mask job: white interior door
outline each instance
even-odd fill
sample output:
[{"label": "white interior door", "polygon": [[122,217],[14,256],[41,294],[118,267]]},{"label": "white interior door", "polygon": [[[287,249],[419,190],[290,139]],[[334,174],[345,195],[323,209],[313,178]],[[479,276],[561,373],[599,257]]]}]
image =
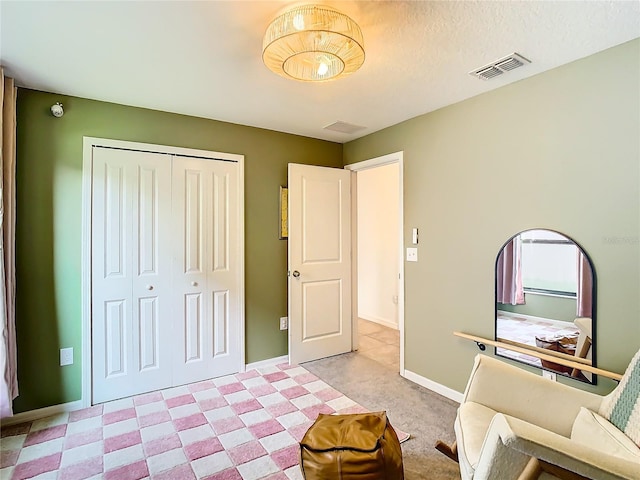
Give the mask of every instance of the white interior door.
[{"label": "white interior door", "polygon": [[288,174],[289,264],[289,361],[295,364],[351,351],[352,340],[351,295],[351,172],[347,170],[296,164],[289,164]]},{"label": "white interior door", "polygon": [[171,361],[170,272],[170,213],[171,185],[170,170],[171,160],[168,155],[98,148],[93,147],[92,209],[93,226],[92,237],[92,334],[93,360],[92,365],[93,399],[95,403],[171,386]]},{"label": "white interior door", "polygon": [[174,344],[176,349],[175,376],[182,384],[237,372],[242,363],[240,339],[240,286],[238,242],[237,234],[239,218],[238,197],[238,168],[236,162],[214,161],[175,156],[173,164],[174,214],[174,226],[181,234],[175,243],[174,252],[175,264],[173,277],[177,327]]}]

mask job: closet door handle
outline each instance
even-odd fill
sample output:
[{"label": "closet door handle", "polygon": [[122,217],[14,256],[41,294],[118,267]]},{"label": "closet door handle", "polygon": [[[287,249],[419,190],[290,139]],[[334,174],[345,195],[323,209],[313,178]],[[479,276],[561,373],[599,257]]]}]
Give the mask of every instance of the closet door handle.
[{"label": "closet door handle", "polygon": [[199,284],[195,281],[192,281],[191,284],[191,286],[195,287]]},{"label": "closet door handle", "polygon": [[300,277],[300,272],[296,270],[294,270],[293,275],[296,278]]},{"label": "closet door handle", "polygon": [[153,285],[146,285],[146,289],[150,291],[153,290],[154,286],[153,288]]}]

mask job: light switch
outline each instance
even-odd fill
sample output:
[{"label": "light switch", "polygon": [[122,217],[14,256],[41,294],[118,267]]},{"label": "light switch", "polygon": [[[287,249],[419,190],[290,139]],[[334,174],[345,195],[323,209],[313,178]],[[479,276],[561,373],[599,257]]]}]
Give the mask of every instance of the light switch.
[{"label": "light switch", "polygon": [[406,260],[409,262],[417,262],[418,260],[418,249],[416,248],[407,248],[406,251]]},{"label": "light switch", "polygon": [[417,245],[418,243],[418,228],[413,228],[412,231],[412,244]]}]

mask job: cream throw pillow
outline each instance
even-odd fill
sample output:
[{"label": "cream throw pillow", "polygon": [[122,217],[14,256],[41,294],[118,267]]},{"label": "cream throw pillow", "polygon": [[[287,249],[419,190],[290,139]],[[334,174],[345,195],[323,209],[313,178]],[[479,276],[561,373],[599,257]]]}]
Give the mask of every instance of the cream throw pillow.
[{"label": "cream throw pillow", "polygon": [[638,351],[633,358],[618,386],[611,394],[604,398],[599,411],[599,414],[609,421],[634,441],[636,445],[640,446],[640,351]]},{"label": "cream throw pillow", "polygon": [[629,438],[608,421],[596,413],[582,407],[574,423],[571,434],[571,439],[579,443],[604,453],[635,462],[640,462],[640,450],[630,438]]}]

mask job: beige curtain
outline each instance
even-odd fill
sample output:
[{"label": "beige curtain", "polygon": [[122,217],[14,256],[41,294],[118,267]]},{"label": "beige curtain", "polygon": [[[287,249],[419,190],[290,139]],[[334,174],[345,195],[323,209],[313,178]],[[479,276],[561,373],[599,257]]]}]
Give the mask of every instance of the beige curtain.
[{"label": "beige curtain", "polygon": [[2,376],[0,383],[0,419],[12,415],[12,401],[18,395],[16,342],[15,327],[15,173],[16,129],[16,107],[17,89],[14,84],[14,80],[4,76],[4,71],[0,66],[0,102],[2,106],[0,149],[0,170],[2,174],[0,181],[0,252],[0,317],[1,336],[0,343],[0,372]]}]

